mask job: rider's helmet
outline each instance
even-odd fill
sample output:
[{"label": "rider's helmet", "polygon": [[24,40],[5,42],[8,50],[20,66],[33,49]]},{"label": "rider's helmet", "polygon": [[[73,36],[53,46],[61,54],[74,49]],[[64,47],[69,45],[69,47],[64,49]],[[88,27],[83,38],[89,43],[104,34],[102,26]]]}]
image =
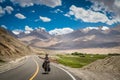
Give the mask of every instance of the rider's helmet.
[{"label": "rider's helmet", "polygon": [[48,54],[44,55],[47,57],[48,57]]},{"label": "rider's helmet", "polygon": [[45,60],[49,60],[48,55],[49,54],[45,54]]}]

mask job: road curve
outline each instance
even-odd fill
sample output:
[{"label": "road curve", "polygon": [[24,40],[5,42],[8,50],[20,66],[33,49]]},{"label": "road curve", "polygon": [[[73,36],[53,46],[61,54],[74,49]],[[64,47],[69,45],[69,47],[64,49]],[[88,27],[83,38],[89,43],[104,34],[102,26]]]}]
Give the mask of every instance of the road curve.
[{"label": "road curve", "polygon": [[9,71],[2,73],[0,73],[0,80],[80,80],[78,79],[77,79],[70,73],[62,68],[57,67],[53,65],[51,65],[51,72],[48,74],[44,74],[44,72],[41,66],[42,64],[42,60],[41,60],[36,56],[32,56],[28,58],[27,59],[24,63],[24,64],[14,69],[9,70]]}]

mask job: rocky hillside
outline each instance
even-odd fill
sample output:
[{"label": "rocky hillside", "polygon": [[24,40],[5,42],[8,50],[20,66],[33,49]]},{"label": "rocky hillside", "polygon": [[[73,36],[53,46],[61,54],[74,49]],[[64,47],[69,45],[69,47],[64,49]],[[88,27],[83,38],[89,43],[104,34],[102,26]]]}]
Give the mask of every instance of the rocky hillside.
[{"label": "rocky hillside", "polygon": [[96,61],[92,63],[87,66],[86,65],[83,69],[87,70],[96,71],[103,72],[116,73],[120,74],[120,56],[111,56],[113,57],[108,57],[104,59]]},{"label": "rocky hillside", "polygon": [[32,50],[31,47],[28,46],[22,43],[22,42],[10,35],[9,36],[10,33],[6,30],[5,29],[0,27],[0,60],[8,60],[12,58],[15,58],[23,56],[31,53]]}]

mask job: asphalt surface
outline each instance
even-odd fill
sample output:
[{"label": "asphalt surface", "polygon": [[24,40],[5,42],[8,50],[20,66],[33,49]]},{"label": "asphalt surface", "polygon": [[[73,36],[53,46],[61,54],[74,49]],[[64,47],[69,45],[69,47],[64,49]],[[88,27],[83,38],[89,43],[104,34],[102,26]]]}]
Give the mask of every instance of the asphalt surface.
[{"label": "asphalt surface", "polygon": [[51,68],[51,72],[48,74],[44,74],[44,70],[42,68],[42,62],[43,64],[42,60],[38,59],[40,58],[36,56],[32,57],[30,57],[25,60],[24,64],[22,64],[22,65],[10,70],[3,73],[0,73],[0,80],[78,80],[80,79],[76,79],[72,74],[68,72],[64,69],[63,68],[61,69],[53,65],[50,65]]}]

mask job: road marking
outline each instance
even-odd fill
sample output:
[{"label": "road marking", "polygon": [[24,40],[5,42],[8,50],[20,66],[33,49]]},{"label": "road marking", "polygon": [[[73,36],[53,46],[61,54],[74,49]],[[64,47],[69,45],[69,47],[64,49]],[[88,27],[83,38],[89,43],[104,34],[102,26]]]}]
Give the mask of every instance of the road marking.
[{"label": "road marking", "polygon": [[56,66],[58,68],[62,70],[68,74],[73,80],[77,80],[75,78],[71,73],[64,69],[60,67]]},{"label": "road marking", "polygon": [[36,60],[34,59],[33,59],[36,64],[37,67],[35,72],[31,78],[28,80],[33,80],[35,78],[39,71],[39,66]]}]

